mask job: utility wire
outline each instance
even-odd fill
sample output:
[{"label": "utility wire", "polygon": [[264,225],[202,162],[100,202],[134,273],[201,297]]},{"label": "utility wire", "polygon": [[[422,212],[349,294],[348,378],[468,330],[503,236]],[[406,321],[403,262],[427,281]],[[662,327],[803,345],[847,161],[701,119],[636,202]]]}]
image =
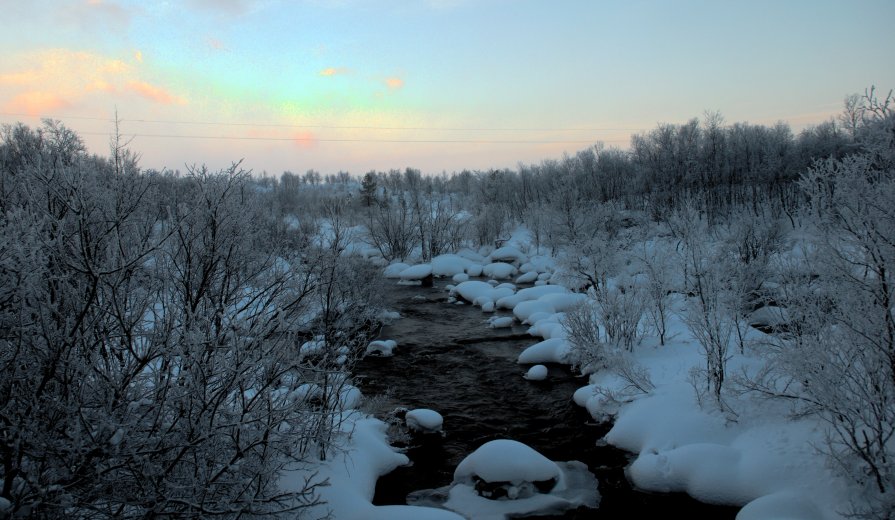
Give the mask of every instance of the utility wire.
[{"label": "utility wire", "polygon": [[[217,122],[177,120],[131,119],[119,119],[120,123],[178,124],[183,125],[216,126],[255,127],[290,128],[346,129],[347,130],[383,130],[398,131],[403,130],[426,131],[505,131],[556,132],[591,132],[614,131],[643,131],[643,128],[618,127],[584,128],[548,128],[472,127],[467,128],[461,127],[390,126],[362,125],[322,125],[300,124]],[[38,119],[46,118],[63,120],[67,119],[90,120],[115,122],[114,119],[97,117],[75,116],[58,117],[54,116],[40,116],[18,113],[8,113],[0,112],[1,116],[18,117],[24,117]]]},{"label": "utility wire", "polygon": [[[437,139],[373,139],[351,138],[320,138],[292,137],[266,137],[195,135],[126,133],[128,137],[140,138],[144,137],[155,138],[197,139],[218,140],[272,141],[325,142],[381,143],[421,143],[444,144],[594,144],[596,140],[471,140],[459,139],[455,140]],[[78,134],[106,136],[111,134],[102,132],[80,132]]]}]

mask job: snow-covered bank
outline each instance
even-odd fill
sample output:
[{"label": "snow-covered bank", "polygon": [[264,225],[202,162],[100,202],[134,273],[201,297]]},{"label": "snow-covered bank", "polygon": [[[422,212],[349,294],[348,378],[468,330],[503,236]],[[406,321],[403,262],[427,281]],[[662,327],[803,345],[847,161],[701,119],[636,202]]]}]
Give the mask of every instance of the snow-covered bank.
[{"label": "snow-covered bank", "polygon": [[[642,372],[651,387],[646,391],[632,391],[630,381],[607,369],[592,374],[590,384],[575,394],[575,401],[599,420],[614,418],[616,422],[604,440],[638,455],[627,473],[632,483],[642,489],[659,492],[684,492],[707,503],[743,506],[739,519],[776,518],[841,518],[855,494],[844,479],[830,469],[816,448],[825,442],[826,425],[814,417],[793,418],[786,403],[762,400],[751,394],[725,394],[725,412],[706,400],[700,401],[694,388],[694,370],[705,369],[705,356],[682,318],[691,302],[682,294],[670,295],[666,342],[662,347],[652,331],[645,328],[633,350],[623,355]],[[476,305],[486,312],[502,309],[512,312],[515,322],[530,325],[529,334],[542,338],[519,355],[520,364],[559,363],[571,364],[575,361],[564,322],[565,314],[588,299],[585,295],[573,292],[558,283],[546,284],[546,280],[561,281],[557,262],[539,257],[539,267],[533,270],[525,254],[509,260],[519,272],[535,272],[543,283],[535,287],[518,289],[494,280],[473,280],[468,267],[475,273],[482,263],[465,264],[463,272],[445,273],[456,281],[450,292],[455,299]],[[733,344],[729,350],[728,372],[754,371],[760,364],[760,353],[747,350],[742,354]],[[753,344],[759,344],[763,334],[753,330],[746,332]],[[478,252],[488,262],[487,250]],[[609,284],[622,284],[621,280],[610,279]]]},{"label": "snow-covered bank", "polygon": [[313,472],[303,467],[286,472],[280,482],[281,489],[301,489],[307,477],[326,484],[318,488],[319,496],[323,503],[310,509],[311,517],[318,518],[329,517],[340,520],[463,520],[461,516],[443,509],[414,506],[375,506],[371,503],[378,478],[399,466],[410,462],[406,456],[395,451],[388,443],[386,436],[386,425],[382,421],[357,412],[350,412],[343,423],[330,458],[315,465]]}]

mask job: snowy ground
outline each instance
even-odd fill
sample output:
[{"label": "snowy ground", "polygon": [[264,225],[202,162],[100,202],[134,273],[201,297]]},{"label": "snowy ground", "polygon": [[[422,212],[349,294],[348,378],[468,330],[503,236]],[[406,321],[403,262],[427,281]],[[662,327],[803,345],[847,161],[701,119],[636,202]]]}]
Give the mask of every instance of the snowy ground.
[{"label": "snowy ground", "polygon": [[[784,403],[761,400],[751,395],[729,395],[724,413],[710,403],[700,403],[691,378],[692,369],[704,367],[705,361],[697,343],[680,317],[688,302],[682,295],[673,295],[666,346],[648,335],[635,347],[631,357],[647,373],[655,388],[647,393],[630,393],[624,380],[611,373],[599,372],[592,374],[589,385],[576,392],[574,399],[597,419],[614,418],[615,423],[604,441],[638,455],[628,470],[628,477],[638,488],[660,492],[685,492],[703,502],[742,506],[738,520],[778,519],[842,519],[853,492],[845,481],[833,473],[815,447],[824,442],[824,426],[817,418],[793,418]],[[493,251],[465,251],[439,257],[424,265],[393,264],[384,270],[387,277],[409,282],[431,275],[452,278],[451,295],[491,312],[498,308],[511,309],[516,321],[530,325],[529,333],[538,340],[519,355],[520,364],[570,363],[570,347],[562,321],[563,314],[586,298],[561,286],[555,259],[532,253],[522,231],[504,247]],[[350,420],[352,434],[344,433],[347,449],[323,466],[322,475],[332,483],[322,494],[335,518],[459,518],[453,513],[439,509],[370,505],[376,478],[408,460],[388,447],[382,423],[369,417]],[[754,369],[758,362],[754,354],[740,352],[731,345],[728,373]],[[463,505],[454,509],[472,517],[475,498],[459,487],[451,491]],[[544,376],[542,368],[534,366],[527,376],[533,380]],[[535,282],[535,287],[517,290],[515,285]],[[504,321],[490,320],[490,327],[508,326]],[[608,400],[607,393],[625,398]],[[754,339],[760,339],[761,333],[751,330]],[[486,280],[469,280],[484,274]],[[507,386],[524,382],[508,381]]]}]

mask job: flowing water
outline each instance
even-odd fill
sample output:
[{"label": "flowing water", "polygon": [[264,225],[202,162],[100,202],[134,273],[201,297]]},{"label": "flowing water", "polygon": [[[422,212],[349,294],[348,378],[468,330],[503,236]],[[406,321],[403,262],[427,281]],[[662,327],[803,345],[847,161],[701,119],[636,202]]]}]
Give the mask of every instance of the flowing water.
[{"label": "flowing water", "polygon": [[392,339],[399,343],[393,358],[366,357],[356,368],[360,389],[368,396],[381,396],[374,401],[375,412],[382,418],[397,407],[434,409],[444,417],[444,437],[432,436],[421,442],[409,442],[405,450],[412,463],[378,479],[374,505],[404,504],[410,491],[439,488],[451,483],[455,466],[467,455],[489,440],[504,438],[523,442],[554,461],[583,461],[598,478],[601,501],[599,511],[582,508],[554,518],[657,518],[682,515],[686,518],[734,519],[738,508],[704,505],[683,494],[651,494],[632,489],[623,473],[632,455],[599,441],[612,425],[594,423],[586,412],[571,401],[574,391],[587,383],[586,378],[574,375],[567,367],[550,366],[548,380],[537,382],[522,379],[527,367],[516,364],[518,353],[539,340],[525,334],[526,327],[516,325],[510,329],[488,329],[484,323],[488,316],[475,306],[448,304],[443,282],[437,281],[434,288],[395,285],[386,287],[385,303],[403,317],[381,331],[380,339]]}]

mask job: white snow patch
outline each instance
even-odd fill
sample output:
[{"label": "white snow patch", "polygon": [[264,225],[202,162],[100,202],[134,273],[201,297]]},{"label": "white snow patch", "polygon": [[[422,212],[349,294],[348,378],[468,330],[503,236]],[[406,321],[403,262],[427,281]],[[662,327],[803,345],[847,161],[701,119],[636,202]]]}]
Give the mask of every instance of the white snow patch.
[{"label": "white snow patch", "polygon": [[568,358],[570,351],[569,343],[565,340],[560,338],[552,338],[543,341],[529,347],[522,352],[518,358],[518,363],[523,364],[534,364],[549,363],[568,364]]},{"label": "white snow patch", "polygon": [[483,269],[483,274],[487,277],[495,279],[506,279],[511,277],[516,272],[516,268],[511,264],[500,262],[496,262],[486,265]]},{"label": "white snow patch", "polygon": [[548,375],[548,370],[546,366],[541,364],[539,364],[531,367],[527,372],[525,376],[526,379],[534,381],[540,381],[546,379]]},{"label": "white snow patch", "polygon": [[405,263],[395,263],[390,265],[384,269],[384,277],[391,279],[395,279],[400,278],[400,273],[410,267],[410,265]]},{"label": "white snow patch", "polygon": [[410,281],[421,280],[433,274],[433,269],[431,264],[418,264],[401,271],[400,276],[401,280]]},{"label": "white snow patch", "polygon": [[370,355],[384,357],[390,357],[394,355],[394,350],[398,344],[393,340],[375,340],[369,344],[365,351],[365,355]]},{"label": "white snow patch", "polygon": [[443,417],[436,411],[429,409],[414,409],[406,413],[405,420],[408,427],[413,431],[426,433],[439,432],[442,430],[443,422]]}]

